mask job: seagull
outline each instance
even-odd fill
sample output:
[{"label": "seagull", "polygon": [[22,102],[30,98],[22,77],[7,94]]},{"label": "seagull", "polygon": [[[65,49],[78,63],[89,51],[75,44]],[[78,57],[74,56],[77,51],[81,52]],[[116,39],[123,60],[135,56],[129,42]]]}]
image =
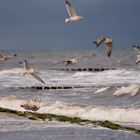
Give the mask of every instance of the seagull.
[{"label": "seagull", "polygon": [[24,104],[20,106],[27,110],[36,111],[40,109],[40,102],[36,99],[32,99],[28,101]]},{"label": "seagull", "polygon": [[94,45],[95,43],[97,47],[101,45],[106,45],[107,49],[107,53],[109,58],[111,55],[113,43],[113,40],[109,38],[103,37],[101,37],[96,40],[98,41],[93,41]]},{"label": "seagull", "polygon": [[133,47],[138,54],[137,53],[137,58],[136,63],[137,65],[140,61],[140,46],[135,45],[131,46]]},{"label": "seagull", "polygon": [[2,55],[0,53],[0,61],[4,61],[17,56],[17,54],[12,55],[14,56],[10,56]]},{"label": "seagull", "polygon": [[43,84],[47,84],[37,75],[37,72],[31,67],[29,63],[25,60],[23,64],[25,72],[24,70],[23,75],[30,74],[31,75],[37,80],[43,83]]},{"label": "seagull", "polygon": [[68,60],[64,61],[64,63],[66,66],[76,64],[78,63],[78,59],[82,58],[80,57],[74,57],[76,58],[72,58]]},{"label": "seagull", "polygon": [[[66,60],[58,62],[54,62],[53,64],[55,64],[64,63],[65,65],[65,66],[77,64],[78,63],[78,59],[85,57],[91,58],[91,56],[80,56]],[[94,53],[92,57],[96,55]]]},{"label": "seagull", "polygon": [[20,106],[27,110],[29,110],[36,111],[40,109],[38,108],[41,108],[36,105],[24,104]]},{"label": "seagull", "polygon": [[65,19],[65,21],[66,23],[75,21],[79,20],[83,18],[82,16],[78,16],[76,12],[75,7],[72,5],[66,0],[65,3],[66,8],[68,13],[70,17]]}]

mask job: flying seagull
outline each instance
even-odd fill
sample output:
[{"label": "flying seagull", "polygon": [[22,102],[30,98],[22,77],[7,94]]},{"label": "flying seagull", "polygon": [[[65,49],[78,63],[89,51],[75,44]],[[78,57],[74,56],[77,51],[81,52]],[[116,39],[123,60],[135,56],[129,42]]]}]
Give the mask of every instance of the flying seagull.
[{"label": "flying seagull", "polygon": [[82,58],[80,57],[74,57],[76,58],[72,58],[68,60],[64,61],[63,61],[66,66],[76,64],[78,63],[78,59]]},{"label": "flying seagull", "polygon": [[95,43],[97,47],[101,45],[106,45],[107,49],[107,54],[109,58],[111,55],[113,44],[113,40],[109,38],[103,37],[98,38],[96,41],[93,41],[94,45]]},{"label": "flying seagull", "polygon": [[17,56],[17,54],[12,55],[14,56],[10,56],[2,55],[0,53],[0,61],[4,61]]},{"label": "flying seagull", "polygon": [[136,45],[131,46],[134,48],[137,53],[137,58],[136,63],[137,65],[140,61],[140,46]]},{"label": "flying seagull", "polygon": [[76,12],[75,7],[72,5],[66,0],[65,3],[66,8],[69,15],[69,18],[66,18],[65,21],[66,23],[75,21],[79,20],[83,18],[82,16],[78,16]]},{"label": "flying seagull", "polygon": [[29,63],[25,60],[23,64],[24,68],[25,71],[24,71],[23,75],[30,74],[31,75],[37,80],[43,83],[43,84],[47,84],[37,75],[37,72],[31,67]]},{"label": "flying seagull", "polygon": [[63,63],[65,64],[65,66],[77,64],[78,63],[78,59],[80,59],[84,57],[90,58],[96,56],[94,53],[93,56],[80,56],[76,57],[66,60],[58,62],[55,62],[52,64],[56,64]]}]

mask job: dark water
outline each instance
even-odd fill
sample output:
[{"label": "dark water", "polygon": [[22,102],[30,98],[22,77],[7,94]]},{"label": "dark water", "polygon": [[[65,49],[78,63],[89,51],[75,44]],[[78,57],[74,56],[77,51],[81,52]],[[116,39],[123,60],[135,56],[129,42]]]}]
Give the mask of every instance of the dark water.
[{"label": "dark water", "polygon": [[5,140],[9,139],[12,140],[17,140],[15,139],[22,140],[28,139],[33,140],[39,140],[37,139],[43,140],[47,139],[54,140],[74,140],[72,139],[81,140],[87,140],[85,139],[92,140],[119,140],[117,139],[122,140],[126,139],[133,140],[139,140],[139,136],[137,136],[133,134],[121,132],[117,132],[106,130],[95,130],[88,128],[78,128],[72,127],[68,128],[63,127],[59,128],[47,128],[44,130],[29,131],[11,132],[8,133],[4,132],[0,132],[1,137],[0,139]]}]

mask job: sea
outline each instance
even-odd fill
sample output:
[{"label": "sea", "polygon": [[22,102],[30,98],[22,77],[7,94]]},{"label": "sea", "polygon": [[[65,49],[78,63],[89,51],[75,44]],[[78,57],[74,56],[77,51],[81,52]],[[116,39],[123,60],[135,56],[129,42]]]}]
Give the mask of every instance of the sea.
[{"label": "sea", "polygon": [[[82,119],[103,121],[107,120],[114,123],[120,124],[124,126],[129,126],[140,130],[140,67],[138,63],[136,66],[136,52],[130,48],[129,49],[117,50],[113,51],[111,57],[108,58],[105,50],[96,51],[79,50],[81,51],[41,51],[43,50],[35,51],[2,51],[1,53],[8,55],[14,55],[16,52],[17,57],[4,61],[0,61],[0,107],[20,111],[28,111],[24,108],[20,106],[32,100],[38,101],[40,108],[35,113],[45,113],[58,115],[62,115],[70,117],[77,117]],[[14,114],[0,112],[0,140],[74,140],[140,140],[140,135],[133,132],[120,130],[114,130],[100,126],[96,127],[88,125],[84,125],[72,124],[68,122],[35,120],[31,120],[25,117]],[[30,65],[37,71],[37,73],[46,83],[45,85],[38,81],[30,75],[23,75],[24,71],[22,61],[27,60]],[[65,66],[63,62],[65,60],[79,56],[85,56],[90,56],[88,57],[84,57],[79,59],[77,64],[73,65]],[[42,86],[65,87],[74,87],[70,89],[44,89],[40,90],[29,88],[32,87],[44,87]],[[77,71],[71,69],[86,69],[84,68],[103,69],[107,69],[102,71]],[[79,87],[81,88],[74,88]]]}]

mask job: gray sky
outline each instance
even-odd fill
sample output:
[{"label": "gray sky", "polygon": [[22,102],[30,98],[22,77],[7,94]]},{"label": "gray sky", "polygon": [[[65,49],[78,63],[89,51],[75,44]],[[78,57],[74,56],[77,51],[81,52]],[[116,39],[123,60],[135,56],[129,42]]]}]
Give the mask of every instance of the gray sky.
[{"label": "gray sky", "polygon": [[7,49],[13,50],[16,49],[22,50],[23,49],[27,50],[30,49],[36,50],[37,49],[56,50],[85,49],[92,50],[92,41],[96,39],[101,36],[106,36],[112,38],[114,41],[114,48],[119,48],[130,47],[134,43],[140,44],[140,0],[69,0],[76,8],[79,15],[86,17],[79,21],[72,23],[65,23],[64,21],[68,16],[64,3],[65,3],[65,0],[0,0],[0,50]]}]

